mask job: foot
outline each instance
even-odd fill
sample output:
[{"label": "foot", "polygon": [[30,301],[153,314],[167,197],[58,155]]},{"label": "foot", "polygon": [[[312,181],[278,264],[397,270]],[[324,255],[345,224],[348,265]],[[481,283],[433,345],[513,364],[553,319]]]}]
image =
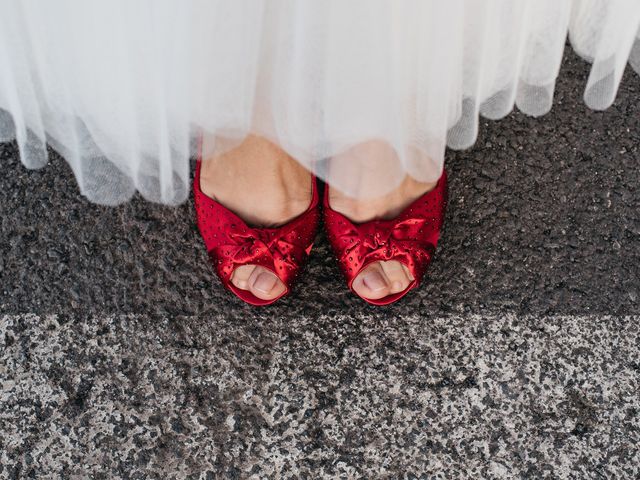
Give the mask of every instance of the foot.
[{"label": "foot", "polygon": [[[347,196],[335,188],[329,189],[329,202],[332,209],[344,215],[355,223],[361,223],[376,219],[391,219],[396,217],[409,205],[418,198],[434,188],[438,182],[428,183],[419,182],[407,176],[397,189],[384,196],[372,199],[360,200]],[[414,280],[406,265],[395,260],[375,262],[366,267],[354,280],[352,286],[356,293],[361,297],[373,300],[377,300],[396,293],[404,291]]]},{"label": "foot", "polygon": [[[311,202],[312,196],[311,175],[298,162],[276,145],[261,137],[249,135],[240,145],[222,154],[203,159],[200,176],[200,187],[203,193],[217,201],[244,220],[250,227],[276,227],[286,223],[306,211]],[[271,271],[260,265],[241,265],[232,272],[231,281],[238,289],[247,290],[262,300],[271,300],[281,295],[287,289],[282,281]]]}]

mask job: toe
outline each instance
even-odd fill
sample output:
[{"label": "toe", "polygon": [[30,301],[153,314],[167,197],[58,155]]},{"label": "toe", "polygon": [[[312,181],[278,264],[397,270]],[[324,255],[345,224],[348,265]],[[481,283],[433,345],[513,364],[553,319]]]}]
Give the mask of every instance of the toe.
[{"label": "toe", "polygon": [[275,298],[282,294],[287,289],[283,283],[272,271],[260,266],[255,266],[247,281],[249,290],[257,297],[263,300],[270,300]]},{"label": "toe", "polygon": [[357,294],[364,298],[375,300],[380,299],[390,294],[390,284],[379,262],[376,262],[366,267],[362,272],[361,271],[352,283],[352,287]]},{"label": "toe", "polygon": [[230,279],[232,284],[236,287],[243,290],[249,290],[249,280],[253,271],[257,268],[256,265],[243,265],[238,267],[233,271]]},{"label": "toe", "polygon": [[413,280],[413,279],[407,267],[399,261],[392,260],[390,261],[380,261],[381,267],[385,274],[389,282],[390,288],[390,293],[398,293],[405,290]]}]

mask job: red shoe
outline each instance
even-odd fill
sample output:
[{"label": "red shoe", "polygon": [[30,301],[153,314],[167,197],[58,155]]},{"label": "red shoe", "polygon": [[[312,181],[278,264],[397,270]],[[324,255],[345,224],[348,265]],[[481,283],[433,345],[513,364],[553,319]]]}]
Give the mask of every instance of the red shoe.
[{"label": "red shoe", "polygon": [[[305,212],[282,226],[275,228],[251,228],[239,217],[203,192],[200,187],[201,159],[198,158],[193,187],[197,224],[214,267],[223,285],[247,303],[258,306],[270,304],[288,294],[294,281],[311,250],[315,238],[319,220],[319,199],[316,178],[312,175],[312,197],[311,204]],[[232,284],[231,275],[235,268],[248,264],[259,265],[273,272],[285,284],[285,291],[277,297],[269,300],[260,299],[249,291],[240,289]]]},{"label": "red shoe", "polygon": [[329,188],[325,188],[324,201],[324,222],[330,244],[339,262],[340,267],[346,278],[349,289],[356,293],[352,286],[355,279],[361,271],[373,262],[395,260],[405,264],[414,279],[405,290],[376,300],[360,297],[372,305],[387,305],[401,298],[414,288],[418,286],[433,256],[444,219],[448,195],[446,171],[443,172],[435,187],[416,200],[395,218],[390,220],[373,220],[359,224],[355,224],[342,214],[331,209],[329,205]]}]

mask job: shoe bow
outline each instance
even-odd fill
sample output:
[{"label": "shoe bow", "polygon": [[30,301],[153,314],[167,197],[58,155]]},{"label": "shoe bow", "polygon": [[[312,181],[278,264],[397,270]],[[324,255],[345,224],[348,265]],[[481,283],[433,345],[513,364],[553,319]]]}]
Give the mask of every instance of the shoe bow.
[{"label": "shoe bow", "polygon": [[298,272],[300,266],[307,256],[314,238],[303,238],[296,230],[296,225],[292,225],[293,228],[284,229],[252,229],[248,227],[244,227],[237,230],[232,229],[209,249],[209,254],[215,262],[218,273],[225,278],[229,278],[234,269],[241,265],[252,264],[262,266],[273,271],[285,284],[289,284]]}]

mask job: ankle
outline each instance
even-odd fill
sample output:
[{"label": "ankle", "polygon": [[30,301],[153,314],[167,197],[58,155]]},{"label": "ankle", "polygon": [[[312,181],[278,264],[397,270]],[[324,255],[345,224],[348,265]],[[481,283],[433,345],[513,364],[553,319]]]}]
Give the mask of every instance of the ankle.
[{"label": "ankle", "polygon": [[402,183],[394,190],[385,195],[369,199],[359,199],[348,196],[334,188],[330,188],[329,195],[330,204],[332,209],[344,215],[352,221],[357,223],[361,223],[376,219],[388,220],[396,217],[407,207],[418,198],[435,188],[437,182],[426,183],[417,181],[411,177],[406,176]]},{"label": "ankle", "polygon": [[203,159],[200,177],[200,187],[203,193],[224,205],[252,227],[275,227],[286,223],[305,211],[311,202],[312,188],[310,173],[283,150],[264,139],[250,136],[237,147],[221,155]]}]

